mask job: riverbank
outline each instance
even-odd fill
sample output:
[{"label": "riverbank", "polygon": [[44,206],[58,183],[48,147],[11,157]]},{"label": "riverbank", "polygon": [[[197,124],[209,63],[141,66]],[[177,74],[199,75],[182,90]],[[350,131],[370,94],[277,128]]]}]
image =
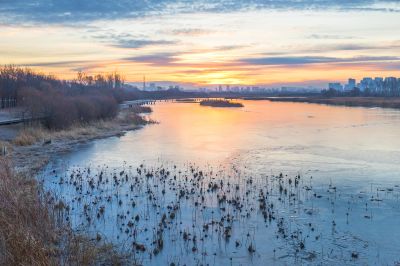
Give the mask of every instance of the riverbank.
[{"label": "riverbank", "polygon": [[400,98],[394,98],[372,97],[335,97],[331,98],[309,97],[278,97],[274,98],[270,97],[264,99],[275,102],[294,102],[309,103],[322,104],[342,106],[357,107],[368,107],[373,108],[371,107],[389,108],[400,109]]},{"label": "riverbank", "polygon": [[93,239],[85,232],[79,233],[72,230],[69,223],[62,219],[69,211],[69,207],[56,200],[57,196],[45,192],[42,187],[34,177],[51,159],[63,153],[69,152],[93,140],[97,139],[123,135],[128,131],[139,129],[146,124],[153,122],[142,117],[138,113],[152,111],[146,107],[121,110],[116,118],[108,121],[100,121],[86,125],[75,126],[63,131],[49,131],[39,127],[31,127],[19,131],[11,141],[0,140],[0,147],[7,147],[7,156],[0,156],[0,264],[9,265],[55,265],[59,264],[74,265],[120,265],[126,262],[127,255],[120,253],[113,245],[106,242],[99,235]]},{"label": "riverbank", "polygon": [[126,260],[126,255],[121,253],[111,244],[99,238],[94,239],[83,232],[75,232],[63,218],[69,210],[62,202],[56,201],[54,195],[44,192],[42,186],[33,176],[15,172],[9,160],[0,157],[0,265],[122,265]]},{"label": "riverbank", "polygon": [[[37,173],[45,165],[49,162],[50,158],[53,158],[61,154],[69,152],[94,140],[111,137],[124,135],[126,132],[139,129],[145,125],[152,122],[145,119],[138,115],[143,110],[135,109],[126,109],[120,111],[117,117],[111,120],[94,122],[87,125],[83,125],[75,126],[69,129],[60,131],[49,131],[39,127],[34,127],[21,130],[12,141],[8,141],[8,153],[7,157],[11,160],[15,170],[18,172],[33,174]],[[144,111],[149,112],[147,107]]]}]

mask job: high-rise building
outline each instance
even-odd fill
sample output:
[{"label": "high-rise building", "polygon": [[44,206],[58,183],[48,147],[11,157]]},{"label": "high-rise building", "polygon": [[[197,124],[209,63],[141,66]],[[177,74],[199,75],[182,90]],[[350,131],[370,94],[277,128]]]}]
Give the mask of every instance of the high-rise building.
[{"label": "high-rise building", "polygon": [[[369,77],[365,77],[356,85],[356,80],[352,78],[348,78],[348,83],[344,85],[344,92],[348,92],[356,87],[366,94],[380,96],[395,96],[400,97],[400,78],[392,77],[385,77],[387,78],[377,77],[373,78]],[[329,89],[334,89],[340,92],[343,88],[341,84],[337,82],[327,84]]]},{"label": "high-rise building", "polygon": [[329,83],[328,85],[328,89],[333,89],[338,91],[342,91],[343,89],[343,85],[342,87],[341,83],[335,82],[333,83]]},{"label": "high-rise building", "polygon": [[350,78],[349,77],[348,82],[344,87],[345,92],[346,91],[350,91],[353,90],[356,86],[356,80],[352,78]]},{"label": "high-rise building", "polygon": [[360,82],[359,87],[361,91],[365,91],[367,90],[371,91],[375,89],[374,87],[374,83],[372,78],[368,77],[364,77]]},{"label": "high-rise building", "polygon": [[374,81],[376,89],[375,88],[375,93],[378,94],[382,94],[384,91],[384,79],[381,77],[375,77]]},{"label": "high-rise building", "polygon": [[384,95],[389,96],[399,96],[399,88],[397,82],[397,78],[393,77],[386,77],[384,81]]},{"label": "high-rise building", "polygon": [[348,85],[354,88],[356,85],[356,80],[351,78],[348,80]]}]

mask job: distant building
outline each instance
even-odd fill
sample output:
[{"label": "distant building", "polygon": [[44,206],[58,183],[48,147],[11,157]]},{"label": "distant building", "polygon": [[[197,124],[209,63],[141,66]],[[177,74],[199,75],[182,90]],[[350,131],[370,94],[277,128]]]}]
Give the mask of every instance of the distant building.
[{"label": "distant building", "polygon": [[369,77],[365,77],[360,81],[359,85],[359,89],[362,91],[375,91],[375,85],[373,79]]},{"label": "distant building", "polygon": [[373,83],[374,81],[374,89],[373,93],[375,94],[379,94],[383,93],[384,89],[384,83],[383,85],[384,79],[381,77],[375,77]]},{"label": "distant building", "polygon": [[369,77],[365,77],[356,85],[356,80],[351,78],[347,81],[349,82],[343,86],[337,82],[329,83],[328,86],[329,89],[334,89],[338,91],[342,91],[344,87],[344,92],[348,92],[356,87],[360,89],[360,91],[370,95],[383,96],[393,96],[400,97],[400,78],[392,77],[385,77],[387,78],[377,77],[373,78]]},{"label": "distant building", "polygon": [[181,89],[182,88],[178,85],[174,85],[176,86],[173,85],[170,85],[168,89],[169,90],[180,91]]},{"label": "distant building", "polygon": [[348,82],[344,87],[344,91],[349,91],[353,90],[356,86],[356,80],[352,78],[350,78],[349,77]]},{"label": "distant building", "polygon": [[333,89],[338,91],[342,91],[343,89],[343,85],[342,87],[341,83],[335,82],[333,83],[329,83],[328,85],[328,89]]},{"label": "distant building", "polygon": [[399,93],[400,87],[399,89],[400,84],[398,84],[398,82],[397,78],[393,77],[386,77],[384,81],[384,94],[388,96],[398,96],[400,95]]},{"label": "distant building", "polygon": [[155,83],[150,83],[148,89],[148,91],[156,91],[157,89]]}]

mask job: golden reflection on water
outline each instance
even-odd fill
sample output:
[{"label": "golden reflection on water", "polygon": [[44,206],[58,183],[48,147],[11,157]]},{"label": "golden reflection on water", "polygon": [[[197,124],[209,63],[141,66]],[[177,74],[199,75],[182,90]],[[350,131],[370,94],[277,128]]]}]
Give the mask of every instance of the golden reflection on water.
[{"label": "golden reflection on water", "polygon": [[[259,188],[268,188],[269,184],[260,182],[266,175],[283,173],[289,176],[301,174],[300,189],[289,187],[290,191],[304,193],[303,197],[296,196],[294,201],[271,189],[267,198],[271,199],[277,211],[303,239],[302,232],[312,235],[308,224],[318,225],[315,235],[324,236],[319,243],[312,237],[307,240],[307,250],[323,248],[335,252],[337,247],[344,258],[350,259],[351,250],[364,250],[371,261],[396,258],[398,236],[393,233],[399,219],[397,205],[398,200],[397,189],[393,190],[393,184],[398,184],[398,174],[400,170],[400,112],[391,110],[337,107],[296,103],[273,103],[265,101],[244,101],[245,108],[220,108],[204,107],[194,104],[166,102],[155,105],[152,118],[161,122],[130,133],[123,137],[100,140],[86,150],[73,155],[72,163],[86,166],[88,162],[98,166],[113,175],[126,167],[122,162],[137,167],[144,160],[149,169],[164,169],[166,161],[148,162],[160,157],[177,164],[177,175],[181,175],[180,169],[186,169],[181,174],[190,180],[176,185],[172,178],[175,169],[166,183],[177,188],[190,188],[193,173],[188,165],[206,170],[202,162],[223,163],[222,167],[207,168],[220,173],[212,178],[241,183],[241,194],[235,190],[235,196],[242,197],[246,213],[259,203]],[[243,239],[254,228],[257,251],[262,255],[258,257],[249,256],[251,261],[246,260],[248,252],[242,253],[237,249],[233,253],[242,259],[260,265],[273,258],[275,263],[275,248],[282,244],[275,242],[276,227],[270,221],[264,229],[261,213],[257,206],[255,216],[243,221],[244,212],[235,213],[234,239]],[[135,193],[135,213],[146,213],[146,225],[159,224],[160,213],[148,220],[148,200],[150,186],[159,193],[163,178],[155,174],[157,178],[141,179],[139,188]],[[179,204],[179,216],[183,217],[178,229],[201,228],[200,222],[195,224],[194,216],[208,219],[206,212],[196,212],[192,205],[200,198],[196,191],[187,201],[182,200]],[[184,254],[172,248],[186,246],[189,242],[180,243],[175,233],[165,235],[165,243],[173,243],[151,261],[155,266],[165,260],[162,254]],[[113,222],[114,218],[106,219],[94,224],[113,237],[118,229]],[[128,179],[119,186],[110,183],[108,191],[122,196],[125,205],[126,195],[124,189],[128,190]],[[207,193],[205,202],[201,206],[212,208],[211,217],[215,218],[213,212],[222,213],[217,198],[208,202],[211,194]],[[111,217],[118,213],[126,213],[115,199]],[[369,198],[379,192],[384,201],[374,203]],[[388,247],[382,257],[373,255],[377,249],[380,255],[380,247]],[[162,204],[169,203],[170,198],[156,195]],[[218,244],[210,237],[202,245]],[[247,184],[248,177],[255,177],[253,186]],[[292,256],[278,256],[284,262]],[[304,186],[310,185],[315,190],[309,192]],[[60,185],[60,194],[65,193],[64,185]],[[93,195],[97,201],[97,195],[89,194],[92,198],[86,202],[93,202]],[[371,211],[363,210],[365,201]],[[233,176],[232,165],[239,171]],[[173,199],[178,191],[170,190]],[[168,236],[172,236],[175,242],[168,242]],[[378,192],[378,187],[391,189]],[[270,182],[282,182],[272,177]],[[224,255],[219,255],[222,260],[229,258]],[[130,201],[128,213],[133,210]],[[328,188],[331,184],[335,187],[334,191]],[[350,210],[350,223],[346,216]],[[320,200],[312,194],[321,195]],[[226,194],[222,189],[216,192]],[[312,209],[311,215],[305,211]],[[76,188],[71,186],[74,195]],[[271,187],[279,188],[277,183]],[[286,249],[291,245],[284,243]],[[190,252],[188,258],[196,253]],[[230,164],[223,164],[224,159]],[[257,204],[250,204],[255,199]],[[125,235],[121,228],[120,235]],[[148,236],[142,231],[141,236]],[[82,173],[88,170],[81,168]]]},{"label": "golden reflection on water", "polygon": [[[193,103],[163,103],[155,105],[153,118],[162,123],[148,130],[151,134],[142,134],[141,138],[152,138],[156,136],[161,143],[165,141],[173,142],[177,149],[190,149],[199,154],[209,151],[221,152],[226,154],[238,149],[252,149],[268,145],[321,145],[347,149],[352,147],[356,148],[392,150],[394,146],[400,148],[400,143],[396,135],[400,134],[399,125],[395,122],[400,122],[400,112],[391,110],[337,107],[311,104],[258,101],[244,101],[245,108],[223,108],[203,107]],[[152,144],[158,145],[156,141]]]},{"label": "golden reflection on water", "polygon": [[145,161],[165,160],[176,163],[194,162],[203,164],[231,162],[233,158],[243,158],[237,165],[254,162],[256,168],[264,167],[265,171],[273,169],[277,171],[323,170],[346,176],[366,173],[371,176],[386,172],[391,176],[394,171],[400,171],[400,114],[398,110],[338,107],[313,104],[260,101],[243,101],[244,108],[217,108],[200,106],[196,103],[161,102],[153,106],[154,111],[150,116],[161,123],[146,126],[142,129],[131,132],[119,139],[108,139],[96,142],[93,146],[70,157],[72,163],[85,164],[89,163],[119,166],[124,162],[135,166]]}]

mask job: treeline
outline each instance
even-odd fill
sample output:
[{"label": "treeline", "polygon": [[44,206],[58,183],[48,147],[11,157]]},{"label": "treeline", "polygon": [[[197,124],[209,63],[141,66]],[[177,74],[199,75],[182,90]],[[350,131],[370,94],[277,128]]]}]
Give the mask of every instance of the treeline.
[{"label": "treeline", "polygon": [[76,123],[86,123],[97,120],[113,118],[117,114],[119,102],[129,99],[134,99],[135,96],[123,90],[124,80],[119,74],[115,73],[104,75],[87,75],[83,73],[78,73],[77,78],[72,81],[61,80],[51,76],[35,72],[30,69],[12,66],[4,66],[0,68],[0,98],[11,98],[16,100],[18,106],[22,107],[24,117],[42,121],[43,125],[50,129],[60,129],[67,128]]}]

